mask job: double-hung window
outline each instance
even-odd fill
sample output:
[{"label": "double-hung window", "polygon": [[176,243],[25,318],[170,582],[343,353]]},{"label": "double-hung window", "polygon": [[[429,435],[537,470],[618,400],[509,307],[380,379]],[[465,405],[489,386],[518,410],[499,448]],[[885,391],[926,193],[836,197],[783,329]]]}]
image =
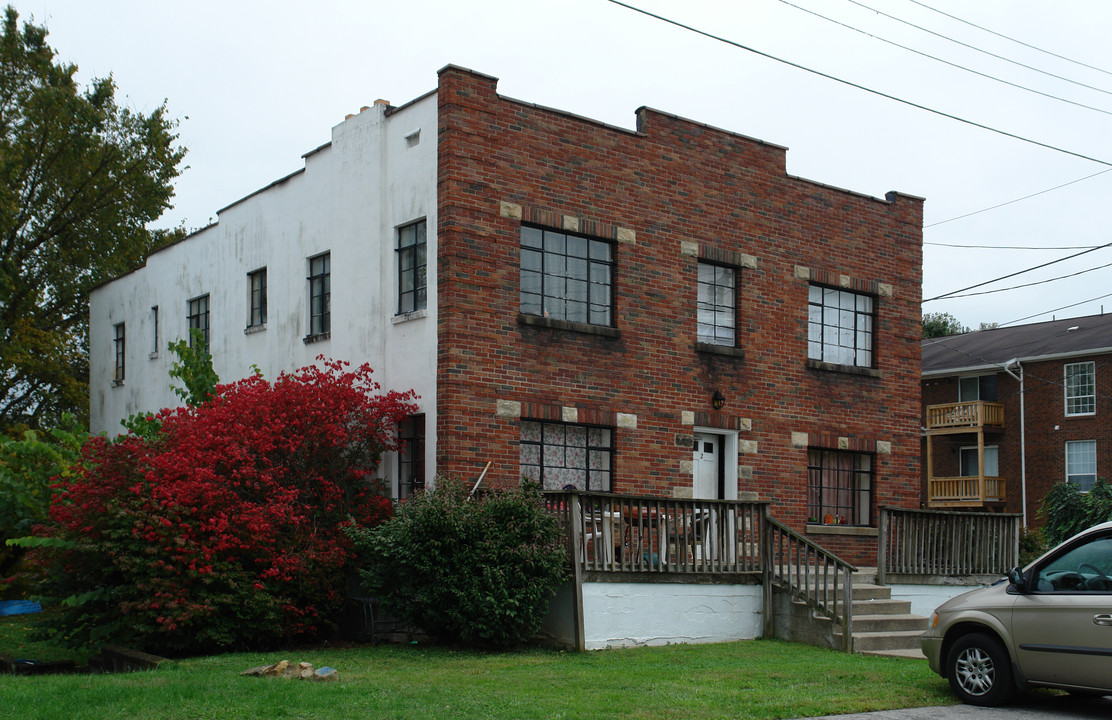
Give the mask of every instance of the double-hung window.
[{"label": "double-hung window", "polygon": [[114,345],[115,357],[114,384],[122,384],[125,378],[126,362],[126,335],[124,322],[114,325]]},{"label": "double-hung window", "polygon": [[399,424],[398,432],[399,456],[398,499],[409,498],[416,492],[425,488],[425,414],[418,414],[409,417]]},{"label": "double-hung window", "polygon": [[330,332],[330,253],[325,253],[309,259],[310,329],[310,338]]},{"label": "double-hung window", "polygon": [[427,301],[427,238],[426,220],[421,221],[399,228],[398,233],[397,261],[398,271],[398,315],[425,309]]},{"label": "double-hung window", "polygon": [[828,525],[839,524],[869,526],[872,518],[873,480],[873,458],[872,454],[814,448],[808,450],[808,485],[807,510],[810,522]]},{"label": "double-hung window", "polygon": [[697,342],[733,347],[736,342],[736,310],[737,274],[735,268],[699,261],[698,269],[697,313],[698,317]]},{"label": "double-hung window", "polygon": [[524,314],[571,322],[605,326],[612,326],[613,247],[610,242],[547,229],[523,226],[521,230],[520,311]]},{"label": "double-hung window", "polygon": [[201,347],[207,352],[209,348],[209,295],[206,294],[188,301],[188,326],[190,333],[189,344],[192,348],[194,344],[194,330],[200,331]]},{"label": "double-hung window", "polygon": [[611,460],[612,456],[612,428],[554,422],[522,421],[520,440],[520,469],[522,477],[533,481],[550,490],[572,488],[583,490],[609,492],[612,484]]},{"label": "double-hung window", "polygon": [[267,322],[267,269],[264,267],[248,274],[249,302],[248,328],[253,328],[265,326]]},{"label": "double-hung window", "polygon": [[1065,415],[1070,416],[1095,414],[1096,406],[1095,379],[1095,362],[1086,362],[1067,364],[1064,367],[1065,405]]},{"label": "double-hung window", "polygon": [[1083,441],[1070,441],[1065,443],[1065,454],[1066,482],[1077,485],[1082,492],[1089,492],[1096,480],[1096,440],[1085,440]]},{"label": "double-hung window", "polygon": [[811,285],[809,289],[808,335],[808,359],[849,366],[869,368],[874,367],[874,338],[875,302],[872,296],[819,285]]}]

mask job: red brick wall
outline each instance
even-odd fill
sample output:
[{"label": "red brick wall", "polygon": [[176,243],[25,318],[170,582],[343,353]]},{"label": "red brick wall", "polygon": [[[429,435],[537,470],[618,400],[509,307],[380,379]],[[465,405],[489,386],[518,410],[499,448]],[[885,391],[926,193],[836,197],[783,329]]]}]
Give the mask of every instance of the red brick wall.
[{"label": "red brick wall", "polygon": [[[792,433],[824,434],[862,444],[891,443],[892,453],[877,455],[875,503],[919,507],[919,400],[922,201],[902,194],[883,201],[788,176],[782,148],[647,109],[638,110],[638,133],[497,96],[495,79],[450,67],[440,77],[438,277],[438,467],[441,473],[473,480],[489,459],[495,462],[487,477],[495,484],[518,483],[519,419],[496,414],[497,400],[581,408],[609,418],[619,412],[636,415],[636,428],[615,430],[614,492],[668,495],[690,489],[691,425],[683,424],[683,412],[711,413],[712,424],[747,428],[738,439],[756,442],[756,450],[737,459],[753,473],[738,486],[771,501],[775,518],[804,530],[807,449],[793,446]],[[614,311],[617,338],[518,324],[520,220],[504,216],[500,203],[519,205],[526,217],[559,219],[569,215],[601,237],[613,239],[621,227],[636,232],[635,242],[615,242]],[[891,296],[877,297],[876,378],[807,368],[807,280],[797,277],[796,266],[850,278],[859,287],[891,286]],[[683,242],[697,243],[702,253],[733,252],[757,257],[757,268],[740,270],[738,332],[742,358],[695,352],[697,259],[680,251]],[[874,563],[874,538],[819,538],[855,562]],[[709,402],[716,388],[727,398],[725,408],[713,415]]]},{"label": "red brick wall", "polygon": [[[1112,370],[1108,355],[1094,355],[1023,364],[1025,432],[1021,435],[1020,414],[1020,382],[1006,373],[997,373],[998,399],[1005,407],[1005,429],[1003,433],[986,434],[986,444],[998,444],[1000,472],[1007,482],[1007,512],[1023,513],[1023,470],[1021,462],[1021,444],[1026,446],[1026,492],[1028,525],[1042,526],[1039,510],[1043,499],[1052,485],[1065,480],[1065,445],[1066,441],[1097,440],[1097,475],[1107,480],[1112,478],[1112,425],[1108,421],[1108,413],[1112,412]],[[1064,366],[1069,363],[1095,361],[1096,385],[1096,411],[1095,415],[1065,417]],[[960,435],[934,440],[934,474],[938,476],[958,475],[957,446],[976,444],[975,435]],[[957,376],[925,379],[922,383],[922,399],[924,410],[929,405],[958,402]],[[923,483],[927,472],[924,451]]]}]

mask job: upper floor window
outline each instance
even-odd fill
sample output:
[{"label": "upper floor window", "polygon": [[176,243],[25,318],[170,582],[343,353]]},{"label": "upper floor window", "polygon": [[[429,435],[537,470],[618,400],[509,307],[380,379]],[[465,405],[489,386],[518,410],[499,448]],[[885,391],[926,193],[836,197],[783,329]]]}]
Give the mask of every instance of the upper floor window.
[{"label": "upper floor window", "polygon": [[1065,415],[1069,416],[1078,415],[1090,415],[1095,414],[1096,405],[1095,382],[1095,362],[1087,362],[1067,364],[1064,366],[1065,406]]},{"label": "upper floor window", "polygon": [[1097,473],[1096,444],[1095,440],[1065,442],[1065,449],[1066,482],[1077,485],[1082,492],[1088,492],[1096,481]]},{"label": "upper floor window", "polygon": [[159,308],[157,305],[151,307],[151,315],[153,327],[153,345],[151,351],[151,356],[156,357],[159,351],[160,339],[159,312]]},{"label": "upper floor window", "polygon": [[973,402],[980,401],[997,402],[997,381],[996,374],[988,375],[960,377],[958,382],[959,386],[958,402]]},{"label": "upper floor window", "polygon": [[115,360],[114,383],[119,384],[123,382],[125,378],[126,363],[125,359],[126,355],[126,344],[125,323],[119,323],[114,326],[114,342]]},{"label": "upper floor window", "polygon": [[819,285],[810,285],[809,292],[808,334],[808,359],[850,366],[870,368],[874,366],[874,298],[871,296]]},{"label": "upper floor window", "polygon": [[566,321],[606,326],[612,326],[612,296],[613,250],[611,243],[601,240],[573,235],[552,230],[523,226],[521,232],[520,309],[522,313]]},{"label": "upper floor window", "polygon": [[194,341],[193,330],[200,330],[202,346],[207,352],[209,345],[209,296],[207,294],[188,301],[188,325],[190,333],[189,343],[192,348]]},{"label": "upper floor window", "polygon": [[259,327],[267,324],[267,267],[248,273],[249,307],[248,327]]},{"label": "upper floor window", "polygon": [[555,490],[571,487],[581,490],[609,492],[611,488],[612,432],[611,428],[554,422],[522,421],[520,428],[520,471],[522,476],[539,484],[545,489]]},{"label": "upper floor window", "polygon": [[397,253],[398,267],[398,313],[403,314],[427,308],[427,237],[426,220],[421,221],[399,228]]},{"label": "upper floor window", "polygon": [[698,325],[698,342],[734,347],[736,340],[736,269],[701,261],[698,264],[698,288],[697,303]]},{"label": "upper floor window", "polygon": [[330,253],[325,253],[309,259],[310,322],[310,337],[330,332]]},{"label": "upper floor window", "polygon": [[873,493],[873,456],[869,454],[814,448],[808,450],[808,462],[807,511],[810,522],[828,525],[839,524],[866,526],[870,525]]},{"label": "upper floor window", "polygon": [[398,454],[398,495],[399,499],[407,498],[425,488],[425,414],[416,414],[399,423],[398,434],[399,449]]}]

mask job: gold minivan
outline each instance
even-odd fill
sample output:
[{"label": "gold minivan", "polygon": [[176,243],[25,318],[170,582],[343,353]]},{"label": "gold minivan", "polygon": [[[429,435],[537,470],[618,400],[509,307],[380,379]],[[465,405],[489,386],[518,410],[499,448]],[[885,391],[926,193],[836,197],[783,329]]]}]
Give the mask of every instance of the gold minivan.
[{"label": "gold minivan", "polygon": [[1077,534],[1024,568],[1013,568],[1005,581],[960,595],[944,603],[931,615],[930,626],[920,640],[931,669],[948,680],[954,694],[964,702],[976,705],[999,705],[1007,703],[1018,688],[1052,687],[1083,695],[1112,695],[1112,521]]}]

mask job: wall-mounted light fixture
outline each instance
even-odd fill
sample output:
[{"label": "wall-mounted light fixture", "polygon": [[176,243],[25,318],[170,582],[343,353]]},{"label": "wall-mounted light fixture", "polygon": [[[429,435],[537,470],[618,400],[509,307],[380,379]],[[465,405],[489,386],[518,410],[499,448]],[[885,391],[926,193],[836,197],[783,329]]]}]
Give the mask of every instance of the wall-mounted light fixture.
[{"label": "wall-mounted light fixture", "polygon": [[718,390],[716,390],[713,395],[711,400],[712,406],[715,410],[719,410],[725,405],[726,399],[724,395]]}]

